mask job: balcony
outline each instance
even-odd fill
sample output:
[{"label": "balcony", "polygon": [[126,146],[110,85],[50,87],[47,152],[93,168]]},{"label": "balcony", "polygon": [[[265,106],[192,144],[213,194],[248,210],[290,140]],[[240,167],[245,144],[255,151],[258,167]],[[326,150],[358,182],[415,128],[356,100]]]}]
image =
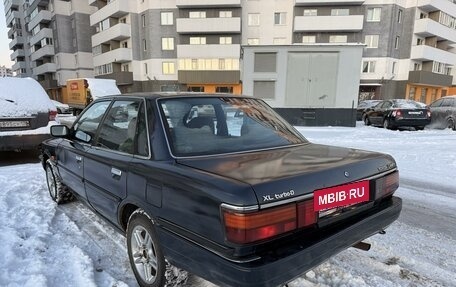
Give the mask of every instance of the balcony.
[{"label": "balcony", "polygon": [[440,23],[428,18],[423,18],[425,19],[420,19],[415,21],[414,32],[417,36],[426,37],[437,36],[437,41],[445,40],[449,41],[451,45],[452,44],[456,43],[456,34],[454,29],[448,27],[441,24]]},{"label": "balcony", "polygon": [[294,23],[294,32],[303,31],[359,31],[363,29],[363,23],[364,15],[352,15],[350,16],[296,16]]},{"label": "balcony", "polygon": [[443,50],[429,46],[425,45],[420,45],[416,46],[412,46],[411,53],[411,60],[428,61],[435,61],[452,65],[456,64],[456,54]]},{"label": "balcony", "polygon": [[19,8],[20,3],[19,2],[21,1],[17,0],[9,0],[5,2],[4,1],[5,8],[4,6],[4,11],[7,12],[12,8],[16,8],[15,9]]},{"label": "balcony", "polygon": [[129,24],[121,23],[120,23],[115,25],[92,36],[92,46],[94,47],[99,45],[110,41],[113,40],[119,41],[127,39],[131,37],[131,27]]},{"label": "balcony", "polygon": [[203,7],[241,7],[241,0],[176,0],[176,6],[180,8],[191,8],[196,7],[194,8]]},{"label": "balcony", "polygon": [[[359,5],[363,4],[366,0],[295,0],[295,6],[314,6],[319,5],[324,6],[349,5]],[[443,0],[446,1],[448,0]]]},{"label": "balcony", "polygon": [[222,84],[239,84],[240,80],[240,70],[229,70],[225,71],[215,70],[199,70],[195,71],[185,70],[178,70],[178,82],[186,84],[211,84],[215,83]]},{"label": "balcony", "polygon": [[94,66],[99,66],[110,63],[123,63],[132,61],[132,49],[126,48],[119,48],[102,54],[94,56],[93,59]]},{"label": "balcony", "polygon": [[53,12],[46,10],[42,10],[33,18],[32,18],[28,24],[28,28],[30,31],[36,26],[40,23],[47,23],[51,21]]},{"label": "balcony", "polygon": [[44,64],[39,66],[35,68],[33,68],[33,75],[37,76],[38,75],[49,73],[55,73],[56,71],[56,64],[54,63],[46,63]]},{"label": "balcony", "polygon": [[450,75],[446,75],[435,73],[428,71],[410,71],[409,74],[409,82],[418,84],[436,86],[451,86],[452,84],[452,78],[454,78]]},{"label": "balcony", "polygon": [[19,36],[9,42],[9,49],[12,50],[13,50],[13,46],[14,47],[17,45],[23,45],[25,42],[25,38],[23,36]]},{"label": "balcony", "polygon": [[422,10],[426,12],[443,11],[448,14],[454,17],[456,17],[456,4],[448,0],[417,0],[417,2],[416,6]]},{"label": "balcony", "polygon": [[[19,12],[17,11],[11,11],[8,15],[7,13],[6,20],[6,25],[9,26],[11,25],[14,18],[20,18]],[[7,11],[6,9],[5,11]]]},{"label": "balcony", "polygon": [[221,33],[241,33],[241,18],[237,17],[233,17],[231,18],[178,18],[176,22],[176,28],[177,32],[183,34],[187,33],[196,34]]},{"label": "balcony", "polygon": [[46,45],[33,53],[31,56],[31,61],[35,61],[41,59],[41,58],[55,55],[55,51],[53,46],[51,45]]},{"label": "balcony", "polygon": [[226,45],[213,44],[209,45],[177,45],[177,58],[211,58],[234,58],[238,59],[240,56],[240,45],[238,44]]},{"label": "balcony", "polygon": [[92,26],[110,17],[113,17],[118,18],[128,14],[130,10],[129,7],[129,3],[133,1],[115,0],[114,0],[102,8],[91,15],[90,16],[90,25]]},{"label": "balcony", "polygon": [[131,72],[122,71],[120,72],[115,72],[108,74],[100,75],[96,76],[96,78],[105,79],[113,79],[116,81],[116,85],[120,86],[123,85],[129,85],[133,84],[133,73]]},{"label": "balcony", "polygon": [[26,65],[27,66],[25,61],[18,61],[20,62],[16,62],[12,67],[12,70],[15,71],[19,70],[20,69],[26,69]]},{"label": "balcony", "polygon": [[57,80],[48,79],[46,80],[42,80],[38,82],[41,84],[41,85],[45,90],[55,88],[59,87],[58,86]]},{"label": "balcony", "polygon": [[53,38],[53,33],[52,29],[48,28],[43,28],[35,35],[30,38],[30,45],[33,45],[37,43],[43,39],[44,38]]},{"label": "balcony", "polygon": [[13,62],[18,57],[24,57],[25,55],[25,53],[23,49],[17,49],[17,50],[13,52],[10,56],[10,58]]}]

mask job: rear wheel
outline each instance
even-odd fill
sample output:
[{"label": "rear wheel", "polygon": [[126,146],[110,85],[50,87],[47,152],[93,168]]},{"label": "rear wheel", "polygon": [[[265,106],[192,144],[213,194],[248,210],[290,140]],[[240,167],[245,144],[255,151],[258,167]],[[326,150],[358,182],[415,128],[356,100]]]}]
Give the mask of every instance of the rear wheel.
[{"label": "rear wheel", "polygon": [[456,126],[455,121],[451,118],[447,120],[447,128],[452,129],[454,131],[456,130]]},{"label": "rear wheel", "polygon": [[391,126],[389,121],[386,117],[383,122],[383,127],[386,129],[390,129],[391,127]]},{"label": "rear wheel", "polygon": [[371,123],[367,115],[364,115],[363,118],[364,124],[367,126],[371,125]]},{"label": "rear wheel", "polygon": [[49,193],[52,199],[58,204],[64,203],[70,201],[74,199],[74,197],[70,190],[61,182],[55,171],[55,168],[53,163],[49,158],[46,162],[46,177]]},{"label": "rear wheel", "polygon": [[145,214],[143,210],[139,209],[133,213],[130,217],[127,228],[127,242],[129,261],[139,285],[143,287],[154,287],[165,286],[166,280],[165,274],[166,268],[166,263],[164,257],[152,220]]},{"label": "rear wheel", "polygon": [[424,130],[424,126],[419,126],[414,128],[417,130],[418,131]]}]

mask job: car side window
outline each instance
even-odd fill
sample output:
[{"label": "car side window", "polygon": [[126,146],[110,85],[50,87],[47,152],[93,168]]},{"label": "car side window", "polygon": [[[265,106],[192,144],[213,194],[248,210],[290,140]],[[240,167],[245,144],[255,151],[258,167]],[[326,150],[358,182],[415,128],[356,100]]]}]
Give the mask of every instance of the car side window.
[{"label": "car side window", "polygon": [[437,107],[441,106],[441,105],[443,101],[443,99],[440,99],[436,101],[429,106],[431,107],[435,107],[433,108]]},{"label": "car side window", "polygon": [[451,107],[452,105],[451,99],[443,99],[442,105],[440,106],[445,107]]},{"label": "car side window", "polygon": [[133,154],[134,148],[134,142],[136,131],[138,112],[140,101],[130,100],[118,100],[113,103],[101,125],[98,137],[95,145],[117,151]]},{"label": "car side window", "polygon": [[383,109],[387,109],[391,107],[393,105],[389,102],[384,102],[381,108]]},{"label": "car side window", "polygon": [[79,140],[88,143],[92,142],[96,134],[99,124],[111,102],[112,101],[105,101],[99,102],[94,104],[84,112],[76,123],[73,127],[74,133],[76,140]]},{"label": "car side window", "polygon": [[134,153],[143,156],[148,156],[149,154],[149,142],[148,137],[145,111],[145,107],[143,103],[140,106],[137,119],[137,129],[135,133],[135,140]]}]

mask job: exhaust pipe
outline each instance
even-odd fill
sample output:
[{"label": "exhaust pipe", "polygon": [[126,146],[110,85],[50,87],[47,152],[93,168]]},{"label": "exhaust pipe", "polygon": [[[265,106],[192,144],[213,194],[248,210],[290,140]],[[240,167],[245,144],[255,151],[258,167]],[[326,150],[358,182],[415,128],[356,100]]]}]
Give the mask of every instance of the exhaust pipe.
[{"label": "exhaust pipe", "polygon": [[363,242],[359,242],[354,245],[351,247],[355,248],[365,251],[369,251],[371,247],[371,244]]}]

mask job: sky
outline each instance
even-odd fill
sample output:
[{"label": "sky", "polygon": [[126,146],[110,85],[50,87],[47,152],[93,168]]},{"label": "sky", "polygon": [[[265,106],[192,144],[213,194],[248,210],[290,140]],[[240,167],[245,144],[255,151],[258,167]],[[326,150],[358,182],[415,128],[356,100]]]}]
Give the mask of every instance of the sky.
[{"label": "sky", "polygon": [[4,7],[3,0],[1,4],[0,2],[0,66],[4,66],[4,65],[10,68],[14,63],[10,60],[10,56],[11,52],[9,49],[9,40],[7,34],[6,20],[5,19]]}]

